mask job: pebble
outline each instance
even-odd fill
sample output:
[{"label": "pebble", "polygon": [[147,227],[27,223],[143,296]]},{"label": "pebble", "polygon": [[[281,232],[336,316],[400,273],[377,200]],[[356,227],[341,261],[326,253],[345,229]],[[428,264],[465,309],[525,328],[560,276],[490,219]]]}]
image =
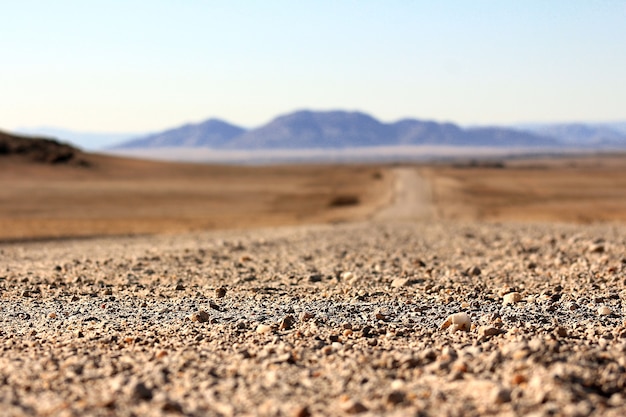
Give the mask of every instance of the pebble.
[{"label": "pebble", "polygon": [[603,316],[610,315],[612,314],[612,310],[609,307],[605,306],[600,306],[597,310],[598,314]]},{"label": "pebble", "polygon": [[273,329],[272,328],[270,325],[264,324],[259,324],[256,329],[256,333],[260,334],[264,334],[269,332]]},{"label": "pebble", "polygon": [[465,331],[470,331],[471,327],[471,320],[469,316],[466,312],[461,312],[450,315],[442,324],[440,329],[445,329],[450,328],[450,332],[454,332],[458,330]]},{"label": "pebble", "polygon": [[203,310],[201,310],[197,312],[191,315],[191,321],[203,323],[210,321],[210,317],[209,313]]},{"label": "pebble", "polygon": [[351,271],[346,271],[341,274],[341,279],[346,282],[351,283],[353,283],[357,281],[357,277],[356,274]]},{"label": "pebble", "polygon": [[489,337],[504,333],[504,331],[494,326],[488,325],[484,325],[486,326],[480,326],[478,330],[478,335],[480,336]]},{"label": "pebble", "polygon": [[343,401],[341,404],[341,409],[345,412],[349,414],[359,414],[368,411],[367,407],[366,407],[360,402],[359,401],[347,400],[348,401]]},{"label": "pebble", "polygon": [[143,382],[139,382],[134,385],[134,386],[132,390],[132,394],[133,398],[140,400],[147,401],[152,399],[153,395],[152,390],[147,387]]},{"label": "pebble", "polygon": [[[624,374],[626,337],[624,306],[626,262],[622,262],[626,229],[621,226],[557,226],[465,225],[461,231],[455,224],[338,225],[273,231],[264,245],[256,239],[241,239],[255,257],[243,267],[234,266],[240,256],[211,238],[148,237],[146,247],[159,246],[154,252],[128,239],[123,247],[113,237],[100,249],[119,253],[95,255],[91,241],[75,243],[24,245],[22,257],[4,256],[15,249],[3,245],[0,316],[2,339],[0,394],[4,415],[108,414],[125,415],[280,415],[303,417],[314,415],[529,415],[626,415]],[[605,254],[593,255],[587,251],[588,236],[606,236]],[[520,304],[502,308],[503,297],[516,291],[524,296]],[[354,285],[333,278],[345,270],[360,278]],[[480,275],[467,276],[465,269],[489,259]],[[477,236],[468,247],[461,238],[465,229]],[[412,263],[416,253],[428,263],[427,269]],[[547,236],[557,236],[555,245],[542,245]],[[50,269],[57,263],[65,265],[63,275]],[[317,284],[307,282],[311,273],[322,277]],[[74,263],[71,258],[86,259],[94,255],[93,262]],[[102,300],[102,294],[110,287],[115,296]],[[577,230],[581,232],[577,242],[567,243]],[[40,269],[32,259],[47,259]],[[539,265],[533,272],[525,268],[530,262]],[[178,281],[188,290],[173,291]],[[301,254],[314,254],[303,263]],[[601,317],[602,306],[612,313]],[[228,292],[222,298],[219,289],[223,286]],[[19,296],[28,289],[31,299]],[[70,254],[66,260],[55,250]],[[563,258],[561,266],[550,260]],[[141,261],[143,269],[131,269]],[[163,252],[158,241],[167,242]]]},{"label": "pebble", "polygon": [[291,329],[296,322],[296,319],[291,315],[286,315],[281,321],[279,325],[279,329],[282,330],[287,330]]},{"label": "pebble", "polygon": [[222,298],[226,296],[227,291],[225,287],[220,287],[215,290],[216,296],[218,298]]},{"label": "pebble", "polygon": [[505,294],[503,297],[503,305],[514,304],[520,302],[522,298],[520,293],[518,292],[510,292],[512,293]]}]

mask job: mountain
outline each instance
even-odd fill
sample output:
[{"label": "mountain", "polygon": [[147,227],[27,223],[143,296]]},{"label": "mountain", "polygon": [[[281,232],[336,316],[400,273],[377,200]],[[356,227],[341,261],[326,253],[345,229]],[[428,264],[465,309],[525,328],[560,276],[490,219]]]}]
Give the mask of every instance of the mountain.
[{"label": "mountain", "polygon": [[168,147],[190,148],[210,148],[216,150],[240,151],[245,150],[270,150],[335,149],[407,145],[437,145],[460,146],[505,147],[552,147],[560,145],[557,140],[539,135],[512,129],[492,127],[464,129],[452,123],[442,123],[412,119],[406,119],[391,123],[384,123],[362,112],[335,111],[314,111],[304,110],[280,116],[260,127],[248,131],[219,120],[213,119],[195,125],[191,124],[118,145],[114,149],[148,149]]},{"label": "mountain", "polygon": [[215,119],[210,119],[197,124],[187,124],[177,128],[170,129],[160,133],[152,134],[147,136],[122,143],[110,148],[112,149],[130,149],[164,147],[199,147],[220,148],[224,146],[232,140],[245,132],[245,129],[221,120]]},{"label": "mountain", "polygon": [[356,112],[334,111],[325,112],[300,111],[279,117],[265,125],[247,132],[231,141],[225,147],[231,149],[283,149],[342,148],[356,146],[374,146],[386,144],[394,141],[393,133],[389,126],[382,123],[367,114]]},{"label": "mountain", "polygon": [[558,124],[539,124],[519,125],[519,128],[531,133],[551,137],[557,139],[565,145],[574,146],[589,147],[626,146],[626,123],[562,123]]}]

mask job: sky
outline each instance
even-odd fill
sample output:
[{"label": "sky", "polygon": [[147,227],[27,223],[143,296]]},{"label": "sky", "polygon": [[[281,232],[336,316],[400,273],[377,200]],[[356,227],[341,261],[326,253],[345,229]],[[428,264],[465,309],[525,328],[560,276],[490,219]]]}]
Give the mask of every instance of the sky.
[{"label": "sky", "polygon": [[215,117],[246,127],[260,126],[278,115],[301,109],[325,110],[338,109],[365,111],[386,123],[407,117],[455,122],[464,125],[533,122],[606,121],[626,120],[626,1],[577,0],[473,1],[328,0],[304,1],[100,0],[3,1],[0,31],[0,129],[11,130],[23,127],[50,126],[89,132],[152,132]]}]

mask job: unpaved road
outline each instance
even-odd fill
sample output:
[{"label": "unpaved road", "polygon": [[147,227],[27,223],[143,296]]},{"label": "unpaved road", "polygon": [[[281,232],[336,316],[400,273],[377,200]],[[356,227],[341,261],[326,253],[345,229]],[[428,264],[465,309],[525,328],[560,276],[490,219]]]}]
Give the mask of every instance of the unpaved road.
[{"label": "unpaved road", "polygon": [[[0,415],[120,416],[157,415],[278,415],[293,416],[358,415],[469,416],[491,415],[578,416],[626,416],[626,333],[624,307],[626,300],[626,229],[623,225],[483,224],[444,223],[433,221],[389,221],[182,235],[0,245]],[[469,331],[441,329],[448,315],[465,311],[472,322]],[[408,182],[416,178],[409,170],[399,170]],[[409,190],[398,201],[416,202]]]},{"label": "unpaved road", "polygon": [[419,220],[432,220],[435,216],[435,209],[432,199],[432,191],[429,182],[420,175],[417,168],[413,167],[402,167],[393,169],[394,178],[394,194],[390,205],[377,213],[373,219],[377,221],[396,221]]}]

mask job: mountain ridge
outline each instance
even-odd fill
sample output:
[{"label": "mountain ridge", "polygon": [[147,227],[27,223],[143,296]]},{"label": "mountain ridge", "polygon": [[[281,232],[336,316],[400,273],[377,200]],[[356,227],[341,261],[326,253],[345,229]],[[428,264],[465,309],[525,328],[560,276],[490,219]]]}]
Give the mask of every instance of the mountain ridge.
[{"label": "mountain ridge", "polygon": [[531,132],[499,127],[463,128],[453,123],[447,122],[442,123],[408,118],[389,123],[381,122],[365,112],[337,110],[323,111],[299,110],[294,112],[278,116],[262,126],[248,130],[221,120],[212,118],[196,124],[189,124],[119,144],[109,149],[128,149],[170,147],[194,147],[221,150],[321,149],[342,149],[356,147],[367,147],[409,145],[491,146],[497,147],[518,146],[550,147],[560,145],[556,139]]}]

